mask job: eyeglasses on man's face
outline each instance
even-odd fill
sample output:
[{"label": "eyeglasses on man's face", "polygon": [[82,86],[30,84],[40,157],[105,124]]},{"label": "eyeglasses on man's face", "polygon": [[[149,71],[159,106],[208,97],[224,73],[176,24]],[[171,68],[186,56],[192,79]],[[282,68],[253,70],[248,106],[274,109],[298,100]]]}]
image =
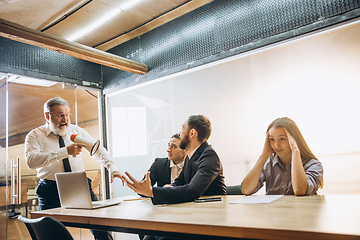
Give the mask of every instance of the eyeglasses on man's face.
[{"label": "eyeglasses on man's face", "polygon": [[73,116],[71,113],[66,113],[68,114],[59,114],[53,115],[59,119],[68,118],[69,118]]}]

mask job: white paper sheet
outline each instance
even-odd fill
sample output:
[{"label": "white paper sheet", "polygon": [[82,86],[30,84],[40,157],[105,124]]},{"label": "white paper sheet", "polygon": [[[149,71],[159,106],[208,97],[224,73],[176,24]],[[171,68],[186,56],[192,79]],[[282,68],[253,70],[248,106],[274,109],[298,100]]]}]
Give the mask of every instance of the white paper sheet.
[{"label": "white paper sheet", "polygon": [[278,199],[284,195],[268,195],[262,196],[256,195],[254,196],[247,196],[236,200],[229,203],[238,203],[251,204],[268,203],[269,203]]}]

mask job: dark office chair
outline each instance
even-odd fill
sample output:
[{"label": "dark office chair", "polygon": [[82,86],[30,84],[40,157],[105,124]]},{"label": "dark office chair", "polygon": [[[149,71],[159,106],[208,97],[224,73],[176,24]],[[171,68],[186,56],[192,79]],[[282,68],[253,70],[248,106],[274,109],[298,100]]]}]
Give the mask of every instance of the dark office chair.
[{"label": "dark office chair", "polygon": [[233,186],[226,186],[226,194],[229,195],[244,195],[241,190],[241,185],[235,185]]},{"label": "dark office chair", "polygon": [[50,217],[43,217],[35,219],[30,219],[20,215],[18,218],[20,221],[24,222],[33,240],[50,240],[48,239],[55,240],[74,240],[70,233],[68,231],[62,223],[54,218]]}]

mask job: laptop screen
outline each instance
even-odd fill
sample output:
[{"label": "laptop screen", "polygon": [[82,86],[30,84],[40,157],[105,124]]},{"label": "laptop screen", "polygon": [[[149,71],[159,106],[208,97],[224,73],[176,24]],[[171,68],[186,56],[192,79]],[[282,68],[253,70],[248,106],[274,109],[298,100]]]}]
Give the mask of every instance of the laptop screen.
[{"label": "laptop screen", "polygon": [[57,184],[57,187],[60,199],[61,206],[64,208],[73,208],[92,209],[92,203],[87,178],[85,172],[65,172],[63,173],[56,173],[55,176]]}]

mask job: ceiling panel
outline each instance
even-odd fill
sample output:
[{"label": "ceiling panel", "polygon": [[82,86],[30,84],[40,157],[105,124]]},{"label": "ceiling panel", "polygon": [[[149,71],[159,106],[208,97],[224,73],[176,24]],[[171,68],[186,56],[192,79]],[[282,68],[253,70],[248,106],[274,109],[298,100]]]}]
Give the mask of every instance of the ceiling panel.
[{"label": "ceiling panel", "polygon": [[[87,34],[74,41],[89,46],[97,45],[115,37],[125,32],[129,31],[135,27],[147,22],[157,16],[162,14],[187,1],[188,0],[168,1],[148,0],[140,3],[140,4],[129,9],[125,9],[117,14],[112,18],[94,30],[91,34]],[[126,4],[126,1],[106,1],[94,0],[77,11],[70,16],[44,32],[61,37],[66,38],[89,26],[89,24],[93,24],[95,23],[115,10],[122,7],[121,3]]]},{"label": "ceiling panel", "polygon": [[[28,0],[24,1],[18,0],[6,0],[0,2],[0,18],[37,30],[62,38],[67,38],[75,33],[77,33],[105,16],[116,9],[122,8],[123,10],[94,30],[74,41],[87,46],[97,46],[115,38],[125,33],[131,32],[139,27],[152,21],[154,26],[143,28],[135,34],[130,34],[128,39],[122,38],[119,44],[134,37],[145,33],[147,29],[151,30],[160,25],[207,3],[213,0],[118,0],[63,0],[59,1],[39,0]],[[168,15],[165,21],[154,21],[164,14]],[[183,10],[178,11],[179,7]]]},{"label": "ceiling panel", "polygon": [[50,1],[48,0],[28,0],[24,1],[20,0],[7,0],[3,1],[0,1],[0,17],[4,19],[8,20],[33,29],[40,30],[43,26],[45,24],[51,21],[60,16],[64,13],[75,7],[85,1],[73,0]]}]

